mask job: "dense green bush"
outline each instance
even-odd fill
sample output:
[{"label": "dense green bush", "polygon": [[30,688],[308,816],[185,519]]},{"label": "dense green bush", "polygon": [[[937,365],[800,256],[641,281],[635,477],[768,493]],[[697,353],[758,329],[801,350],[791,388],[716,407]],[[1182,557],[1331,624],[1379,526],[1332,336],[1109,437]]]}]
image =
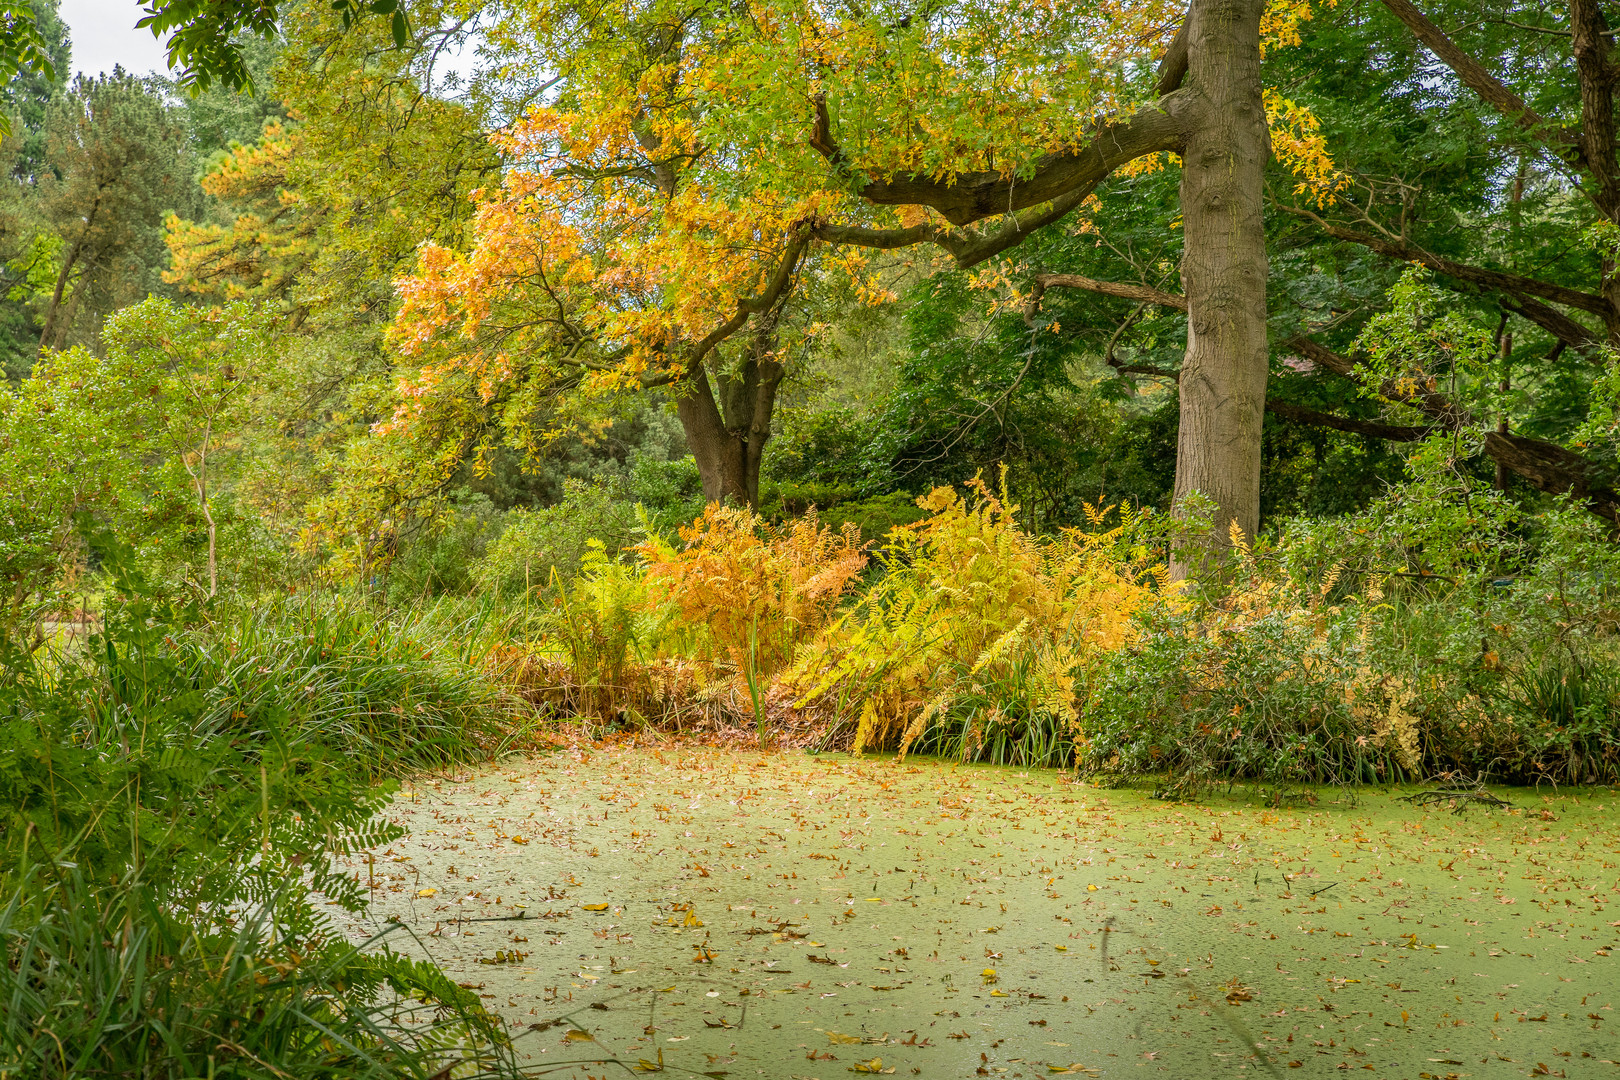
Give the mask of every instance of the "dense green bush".
[{"label": "dense green bush", "polygon": [[1278,790],[1300,783],[1345,783],[1419,777],[1423,764],[1415,717],[1404,710],[1405,696],[1368,671],[1358,621],[1345,613],[1290,606],[1266,611],[1253,618],[1227,619],[1208,611],[1162,608],[1147,612],[1141,640],[1120,650],[1103,669],[1086,698],[1080,764],[1092,775],[1167,775],[1169,788],[1183,793],[1220,779],[1256,778]]},{"label": "dense green bush", "polygon": [[502,533],[503,516],[487,496],[463,490],[455,494],[443,511],[431,519],[420,523],[414,532],[401,539],[399,552],[386,570],[387,596],[395,605],[406,605],[431,596],[468,593],[474,585],[473,570],[495,538]]},{"label": "dense green bush", "polygon": [[664,460],[640,453],[633,458],[626,482],[625,501],[641,505],[657,528],[663,531],[672,531],[679,526],[690,522],[700,515],[704,506],[700,475],[695,461],[689,454]]},{"label": "dense green bush", "polygon": [[478,587],[501,597],[523,596],[526,591],[548,591],[555,577],[565,583],[577,576],[593,539],[614,554],[631,543],[637,522],[634,506],[614,487],[571,480],[565,482],[563,500],[554,506],[532,511],[515,510],[508,513],[506,525],[483,559],[471,570]]}]

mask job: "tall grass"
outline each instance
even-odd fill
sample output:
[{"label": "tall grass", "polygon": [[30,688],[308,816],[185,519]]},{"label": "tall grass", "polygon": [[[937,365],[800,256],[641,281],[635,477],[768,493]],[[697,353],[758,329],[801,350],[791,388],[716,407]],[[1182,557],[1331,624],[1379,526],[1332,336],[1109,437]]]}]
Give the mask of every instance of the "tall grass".
[{"label": "tall grass", "polygon": [[401,835],[377,815],[393,787],[385,774],[487,754],[509,700],[478,661],[488,640],[478,627],[434,612],[382,617],[329,602],[276,603],[227,619],[150,600],[124,549],[109,543],[103,553],[120,600],[89,645],[48,654],[0,653],[0,1077],[303,1078],[442,1076],[449,1065],[513,1075],[504,1029],[435,968],[342,939],[324,916],[329,904],[359,912],[369,899],[359,882],[337,871],[335,858]]},{"label": "tall grass", "polygon": [[205,1077],[262,1080],[338,1080],[342,1078],[430,1078],[457,1064],[461,1075],[511,1075],[515,1070],[501,1023],[436,968],[389,952],[376,939],[356,946],[328,931],[297,939],[286,934],[286,895],[242,911],[233,921],[179,919],[158,889],[131,874],[112,884],[95,885],[78,869],[36,867],[18,882],[0,914],[0,1076],[6,1080],[108,1077],[171,1080]]},{"label": "tall grass", "polygon": [[492,643],[498,638],[490,607],[443,604],[385,613],[329,598],[289,601],[244,610],[175,642],[176,657],[195,685],[206,688],[203,721],[212,731],[252,732],[269,715],[349,757],[357,768],[371,775],[394,775],[426,768],[439,768],[489,756],[498,750],[525,709],[522,701],[503,687]]}]

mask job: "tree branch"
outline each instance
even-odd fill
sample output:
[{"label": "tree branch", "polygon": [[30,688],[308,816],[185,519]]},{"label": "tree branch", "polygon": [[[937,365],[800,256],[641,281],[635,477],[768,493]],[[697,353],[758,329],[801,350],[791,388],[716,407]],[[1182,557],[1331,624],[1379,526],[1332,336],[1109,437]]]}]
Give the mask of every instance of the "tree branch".
[{"label": "tree branch", "polygon": [[1189,30],[1190,22],[1189,13],[1183,19],[1177,33],[1159,63],[1156,78],[1156,92],[1162,96],[1167,95],[1180,88],[1189,68]]},{"label": "tree branch", "polygon": [[1601,212],[1612,220],[1620,206],[1620,180],[1616,168],[1616,128],[1612,88],[1614,76],[1609,57],[1614,45],[1606,36],[1609,28],[1596,0],[1571,0],[1569,8],[1572,33],[1572,50],[1576,64],[1582,116],[1581,147],[1585,165],[1597,188],[1593,200]]},{"label": "tree branch", "polygon": [[1322,412],[1280,401],[1267,399],[1266,411],[1288,420],[1313,426],[1323,427],[1393,441],[1413,441],[1423,438],[1437,430],[1435,426],[1420,426],[1398,425],[1343,417]]},{"label": "tree branch", "polygon": [[1602,337],[1560,311],[1530,298],[1521,296],[1511,299],[1504,298],[1501,302],[1505,309],[1539,326],[1555,337],[1560,343],[1584,352],[1599,348],[1603,343]]},{"label": "tree branch", "polygon": [[1382,0],[1386,7],[1477,96],[1569,163],[1584,168],[1586,164],[1579,136],[1547,121],[1453,41],[1408,0]]},{"label": "tree branch", "polygon": [[[952,224],[960,227],[987,217],[1013,213],[1056,200],[1077,189],[1094,187],[1124,163],[1154,153],[1178,149],[1198,104],[1187,91],[1175,91],[1123,119],[1099,124],[1082,148],[1045,155],[1034,162],[1030,176],[1008,175],[998,171],[961,172],[939,178],[924,174],[895,174],[852,181],[853,193],[871,203],[883,205],[920,205],[935,208]],[[856,173],[845,151],[833,139],[825,99],[814,100],[816,115],[809,143],[842,174]]]},{"label": "tree branch", "polygon": [[1282,206],[1286,212],[1309,220],[1328,236],[1364,246],[1385,256],[1408,262],[1417,262],[1441,274],[1488,288],[1521,296],[1535,296],[1604,317],[1612,310],[1607,300],[1602,296],[1511,273],[1458,263],[1434,254],[1407,242],[1365,233],[1333,224],[1306,208]]},{"label": "tree branch", "polygon": [[768,310],[781,298],[792,281],[798,262],[810,240],[809,231],[801,225],[797,225],[773,275],[758,295],[738,298],[734,314],[693,346],[688,355],[686,369],[688,373],[697,372],[709,352],[745,325],[751,315]]},{"label": "tree branch", "polygon": [[1049,288],[1074,288],[1184,311],[1188,311],[1188,302],[1184,296],[1169,293],[1143,285],[1102,281],[1074,274],[1044,273],[1035,275],[1038,299],[1040,293]]},{"label": "tree branch", "polygon": [[[1577,454],[1553,443],[1497,431],[1485,432],[1483,449],[1487,456],[1542,491],[1554,494],[1571,494],[1584,501],[1595,514],[1620,524],[1620,494],[1600,475],[1594,465]],[[1410,403],[1435,420],[1437,429],[1454,430],[1474,425],[1475,419],[1438,393],[1403,394],[1391,385],[1380,388],[1385,397]],[[1353,362],[1305,337],[1294,337],[1285,343],[1327,370],[1361,382]]]}]

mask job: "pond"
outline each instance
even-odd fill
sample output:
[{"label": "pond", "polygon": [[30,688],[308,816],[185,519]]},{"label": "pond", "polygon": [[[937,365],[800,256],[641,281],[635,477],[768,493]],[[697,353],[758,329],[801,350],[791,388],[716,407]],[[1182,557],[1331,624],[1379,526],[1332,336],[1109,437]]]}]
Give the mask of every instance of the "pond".
[{"label": "pond", "polygon": [[352,865],[376,897],[359,935],[399,923],[385,940],[402,952],[431,957],[508,1020],[527,1064],[559,1078],[664,1070],[670,1076],[837,1078],[871,1073],[931,1077],[1356,1075],[1410,1077],[1617,1075],[1620,988],[1620,792],[1504,790],[1515,810],[1417,808],[1389,790],[1321,791],[1317,805],[1275,809],[1219,792],[1200,804],[1162,803],[1137,790],[1089,787],[1060,772],[679,746],[585,750],[507,762],[463,777],[419,782],[401,793],[390,813],[410,835]]}]

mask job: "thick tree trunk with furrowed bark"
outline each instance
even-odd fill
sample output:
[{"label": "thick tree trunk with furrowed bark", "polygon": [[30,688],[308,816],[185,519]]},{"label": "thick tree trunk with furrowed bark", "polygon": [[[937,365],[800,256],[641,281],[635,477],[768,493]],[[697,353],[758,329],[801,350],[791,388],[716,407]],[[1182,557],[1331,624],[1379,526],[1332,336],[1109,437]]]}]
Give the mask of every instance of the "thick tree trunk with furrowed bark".
[{"label": "thick tree trunk with furrowed bark", "polygon": [[760,466],[765,445],[769,441],[776,394],[785,371],[775,354],[775,317],[763,318],[749,344],[748,356],[736,372],[721,371],[714,376],[718,397],[707,373],[700,365],[683,381],[676,409],[699,470],[705,500],[755,507],[758,503]]},{"label": "thick tree trunk with furrowed bark", "polygon": [[[1266,0],[1195,0],[1189,12],[1186,90],[1194,94],[1194,121],[1184,138],[1181,198],[1185,244],[1181,275],[1188,309],[1188,344],[1180,380],[1180,420],[1174,500],[1179,507],[1193,491],[1203,493],[1215,506],[1213,546],[1224,546],[1234,526],[1251,540],[1258,528],[1261,445],[1268,367],[1266,312],[1267,260],[1262,214],[1263,174],[1270,150],[1260,82],[1259,21]],[[1180,577],[1190,568],[1183,562],[1174,567]]]}]

